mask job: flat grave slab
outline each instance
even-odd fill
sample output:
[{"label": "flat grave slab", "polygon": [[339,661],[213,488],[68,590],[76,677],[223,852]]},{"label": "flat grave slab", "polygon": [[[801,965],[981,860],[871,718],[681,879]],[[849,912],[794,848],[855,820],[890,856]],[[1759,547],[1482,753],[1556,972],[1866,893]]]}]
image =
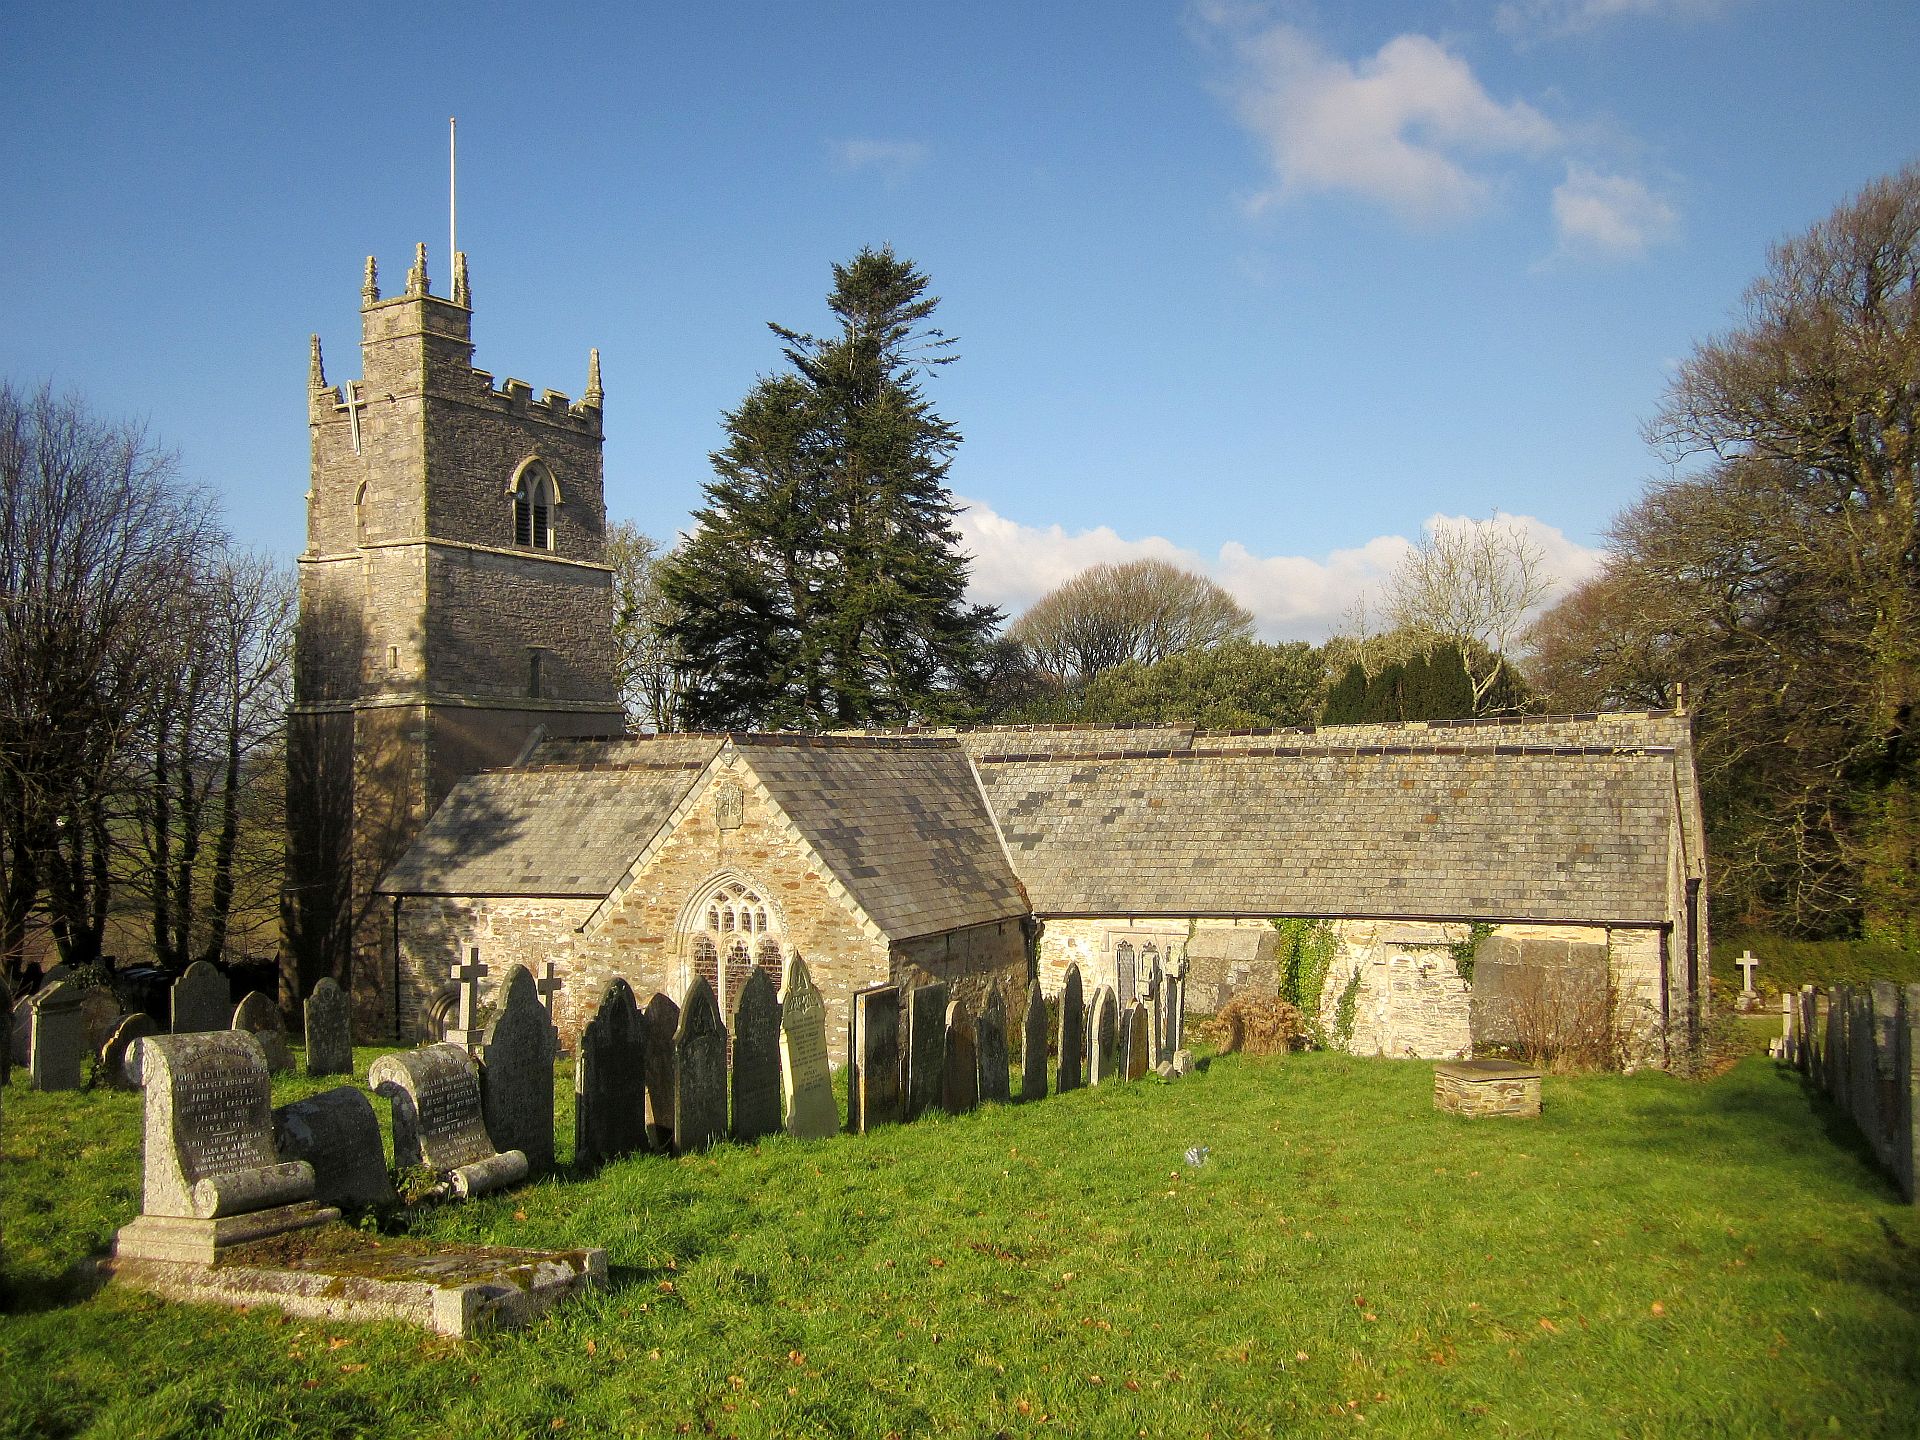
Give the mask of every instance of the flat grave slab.
[{"label": "flat grave slab", "polygon": [[1499,1059],[1439,1062],[1435,1067],[1435,1109],[1468,1116],[1494,1116],[1537,1117],[1541,1112],[1541,1069]]},{"label": "flat grave slab", "polygon": [[482,1246],[423,1246],[379,1240],[336,1225],[231,1247],[214,1264],[185,1264],[118,1257],[101,1263],[111,1282],[174,1300],[235,1306],[274,1305],[299,1317],[358,1322],[396,1320],[455,1338],[522,1324],[564,1300],[606,1283],[607,1269],[604,1249],[538,1251]]}]

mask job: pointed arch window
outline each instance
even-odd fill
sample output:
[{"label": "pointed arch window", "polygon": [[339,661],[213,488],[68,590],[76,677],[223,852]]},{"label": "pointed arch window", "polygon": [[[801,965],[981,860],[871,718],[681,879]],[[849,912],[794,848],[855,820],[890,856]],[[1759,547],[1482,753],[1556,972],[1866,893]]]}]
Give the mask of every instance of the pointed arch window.
[{"label": "pointed arch window", "polygon": [[517,475],[513,489],[514,542],[517,546],[551,551],[554,547],[553,513],[558,502],[558,490],[551,473],[544,463],[534,460],[523,465]]},{"label": "pointed arch window", "polygon": [[741,880],[728,880],[715,888],[685,924],[696,928],[691,947],[692,973],[704,976],[713,987],[723,1015],[730,1017],[738,1003],[740,993],[755,967],[766,971],[777,986],[782,977],[784,955],[779,915],[752,886]]}]

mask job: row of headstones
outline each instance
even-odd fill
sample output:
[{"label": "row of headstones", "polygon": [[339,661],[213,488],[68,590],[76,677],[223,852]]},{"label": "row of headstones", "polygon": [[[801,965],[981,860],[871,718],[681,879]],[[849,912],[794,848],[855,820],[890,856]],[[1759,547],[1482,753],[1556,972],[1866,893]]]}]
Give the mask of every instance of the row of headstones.
[{"label": "row of headstones", "polygon": [[[132,1089],[138,1085],[126,1062],[135,1041],[161,1032],[154,1018],[142,1011],[123,1015],[111,991],[100,987],[82,989],[71,980],[55,978],[16,1004],[7,1062],[27,1066],[30,1088],[46,1092],[83,1089],[86,1055],[94,1055],[96,1081],[115,1089]],[[294,1064],[284,1021],[275,1002],[256,991],[232,1007],[227,978],[211,963],[196,960],[172,987],[172,1034],[197,1033],[230,1029],[250,1031],[260,1039],[270,1071],[290,1071]],[[307,1074],[317,1076],[352,1072],[351,1006],[343,989],[329,977],[320,981],[304,1005]]]},{"label": "row of headstones", "polygon": [[1916,1160],[1920,1158],[1920,1074],[1916,1073],[1916,1050],[1920,1050],[1920,986],[1880,981],[1859,988],[1841,984],[1825,991],[1810,985],[1783,997],[1784,1033],[1779,1048],[1782,1058],[1808,1076],[1847,1115],[1872,1146],[1881,1164],[1892,1174],[1906,1198],[1920,1204],[1920,1176],[1916,1176]]}]

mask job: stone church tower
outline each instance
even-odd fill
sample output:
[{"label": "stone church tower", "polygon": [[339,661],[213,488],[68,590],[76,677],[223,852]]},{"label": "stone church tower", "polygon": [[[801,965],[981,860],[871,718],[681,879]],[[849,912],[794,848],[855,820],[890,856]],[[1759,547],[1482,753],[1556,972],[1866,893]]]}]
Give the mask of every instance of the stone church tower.
[{"label": "stone church tower", "polygon": [[368,258],[362,305],[361,379],[329,385],[315,336],[309,378],[311,453],[307,547],[300,559],[300,613],[289,737],[287,938],[296,973],[288,978],[296,999],[329,973],[352,988],[363,1034],[393,1035],[426,997],[401,992],[391,920],[372,889],[460,777],[513,761],[534,735],[615,735],[624,729],[616,685],[602,464],[602,394],[596,350],[581,401],[510,378],[500,386],[474,365],[465,254],[455,256],[451,299],[430,294],[425,245],[419,246],[402,295],[381,298],[374,259]]}]

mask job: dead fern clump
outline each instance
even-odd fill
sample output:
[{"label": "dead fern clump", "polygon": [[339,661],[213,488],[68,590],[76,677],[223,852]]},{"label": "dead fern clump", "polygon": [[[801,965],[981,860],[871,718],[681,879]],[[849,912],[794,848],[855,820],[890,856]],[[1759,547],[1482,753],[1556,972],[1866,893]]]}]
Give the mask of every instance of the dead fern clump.
[{"label": "dead fern clump", "polygon": [[1244,1053],[1259,1055],[1284,1053],[1301,1047],[1309,1032],[1305,1017],[1297,1006],[1276,996],[1235,995],[1215,1014],[1205,1028],[1221,1054]]}]

